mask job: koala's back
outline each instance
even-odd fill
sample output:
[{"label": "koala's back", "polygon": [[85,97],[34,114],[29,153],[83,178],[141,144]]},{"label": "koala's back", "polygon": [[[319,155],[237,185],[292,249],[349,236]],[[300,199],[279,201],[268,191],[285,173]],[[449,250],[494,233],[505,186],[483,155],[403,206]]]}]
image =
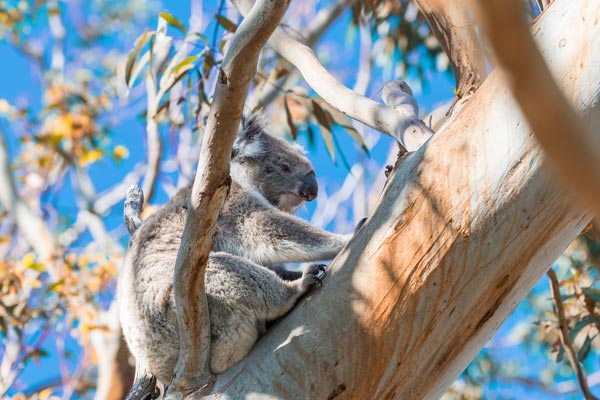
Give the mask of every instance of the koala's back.
[{"label": "koala's back", "polygon": [[[186,215],[185,203],[176,198],[154,214],[135,232],[119,278],[118,295],[120,317],[124,334],[132,353],[140,364],[145,366],[164,382],[169,382],[178,357],[179,341],[172,283],[176,258],[180,244]],[[287,302],[283,295],[278,299],[265,297],[288,291],[286,283],[268,269],[231,254],[217,252],[211,254],[207,263],[206,280],[206,290],[211,322],[211,370],[215,373],[221,373],[248,353],[260,334],[261,321],[268,318],[265,304],[281,304],[289,309],[294,302]]]},{"label": "koala's back", "polygon": [[[206,290],[211,326],[211,372],[221,373],[244,357],[250,350],[261,332],[262,321],[268,318],[264,303],[272,302],[265,294],[288,291],[286,283],[270,270],[233,255],[221,252],[211,254],[208,261],[206,273]],[[137,361],[164,382],[169,382],[177,361],[179,346],[179,341],[172,283],[174,261],[165,262],[160,269],[153,267],[158,264],[147,265],[144,269],[135,268],[135,257],[126,261],[119,289],[119,301],[125,301],[126,307],[120,307],[120,315],[123,331],[131,351]],[[295,298],[290,298],[289,310]]]}]

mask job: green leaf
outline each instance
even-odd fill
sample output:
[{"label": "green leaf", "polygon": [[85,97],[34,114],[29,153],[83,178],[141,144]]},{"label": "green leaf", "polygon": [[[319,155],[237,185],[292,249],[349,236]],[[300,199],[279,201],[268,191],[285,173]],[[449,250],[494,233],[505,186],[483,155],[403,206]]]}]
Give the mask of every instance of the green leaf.
[{"label": "green leaf", "polygon": [[64,280],[62,279],[56,282],[55,282],[49,286],[48,287],[46,290],[48,293],[51,292],[55,291],[64,284]]},{"label": "green leaf", "polygon": [[181,22],[181,21],[169,13],[167,12],[160,12],[159,15],[162,18],[170,25],[178,29],[186,35],[187,35],[187,30]]},{"label": "green leaf", "polygon": [[236,24],[231,21],[225,17],[221,15],[215,15],[215,17],[218,23],[226,30],[230,32],[235,32],[237,28]]},{"label": "green leaf", "polygon": [[141,50],[149,39],[155,35],[155,32],[150,32],[145,30],[143,34],[139,37],[138,37],[134,43],[134,48],[130,52],[126,63],[125,72],[125,81],[128,87],[131,87],[132,80],[131,79],[133,69],[137,58]]},{"label": "green leaf", "polygon": [[595,335],[591,337],[588,335],[585,340],[580,349],[577,356],[579,361],[583,362],[588,355],[591,349],[591,345],[596,335]]},{"label": "green leaf", "polygon": [[191,36],[190,37],[194,39],[198,39],[202,40],[205,44],[208,44],[209,43],[209,39],[205,36],[198,33],[193,33],[189,35]]},{"label": "green leaf", "polygon": [[333,107],[328,103],[321,99],[315,99],[314,101],[318,102],[322,109],[329,113],[334,123],[344,128],[347,132],[361,148],[369,156],[369,151],[362,137],[359,133],[354,127],[351,123],[349,118],[345,114]]},{"label": "green leaf", "polygon": [[32,262],[26,265],[29,269],[39,272],[43,272],[47,269],[46,268],[42,263],[36,262]]},{"label": "green leaf", "polygon": [[[177,75],[179,71],[183,69],[184,67],[193,63],[199,59],[199,56],[191,56],[187,57],[179,63],[172,69],[171,74]],[[185,69],[189,71],[190,68]],[[193,65],[189,66],[193,68]]]},{"label": "green leaf", "polygon": [[563,360],[564,356],[564,348],[561,343],[561,346],[557,354],[556,361],[556,363],[560,363]]},{"label": "green leaf", "polygon": [[315,135],[314,131],[310,125],[308,125],[307,128],[308,141],[308,145],[310,149],[314,149],[315,143]]},{"label": "green leaf", "polygon": [[577,322],[571,330],[569,330],[569,336],[571,340],[571,342],[575,341],[575,339],[579,332],[585,327],[589,325],[594,323],[594,316],[592,315],[586,315],[586,316]]},{"label": "green leaf", "polygon": [[141,72],[144,68],[149,62],[151,53],[152,50],[149,50],[142,55],[137,63],[136,62],[130,74],[128,82],[128,85],[130,88],[133,87],[137,79]]},{"label": "green leaf", "polygon": [[287,123],[290,129],[291,135],[294,142],[297,138],[297,128],[294,123],[292,117],[288,104],[288,97],[286,94],[284,97],[284,102],[286,117]]},{"label": "green leaf", "polygon": [[331,125],[332,119],[330,114],[326,113],[320,105],[314,100],[311,101],[312,104],[313,112],[321,128],[322,135],[326,145],[327,149],[332,160],[335,164],[335,155],[333,139],[333,134],[331,129]]},{"label": "green leaf", "polygon": [[600,302],[600,290],[590,287],[586,288],[582,288],[582,293],[591,298],[596,302]]}]

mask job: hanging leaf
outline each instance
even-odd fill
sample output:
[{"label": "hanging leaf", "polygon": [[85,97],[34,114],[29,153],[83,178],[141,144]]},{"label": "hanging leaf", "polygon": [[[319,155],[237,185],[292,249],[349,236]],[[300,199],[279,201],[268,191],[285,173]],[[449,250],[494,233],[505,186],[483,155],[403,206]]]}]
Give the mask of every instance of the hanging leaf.
[{"label": "hanging leaf", "polygon": [[335,163],[335,155],[333,139],[333,134],[331,128],[331,115],[325,112],[322,108],[316,101],[313,100],[311,101],[314,115],[318,122],[321,127],[321,130],[324,141],[330,156],[333,162]]},{"label": "hanging leaf", "polygon": [[131,77],[135,62],[141,50],[147,42],[149,38],[153,38],[156,32],[150,32],[145,30],[143,34],[134,42],[134,47],[128,56],[125,69],[125,81],[128,87],[131,87]]},{"label": "hanging leaf", "polygon": [[336,137],[337,136],[333,136],[334,145],[337,150],[343,165],[344,165],[347,171],[351,174],[351,167],[343,152],[341,147]]},{"label": "hanging leaf", "polygon": [[162,18],[170,25],[178,29],[186,35],[187,35],[187,30],[181,22],[181,21],[169,13],[167,12],[160,12],[159,15]]},{"label": "hanging leaf", "polygon": [[297,137],[297,129],[293,121],[291,113],[289,109],[288,102],[288,97],[286,94],[284,97],[284,102],[286,117],[287,122],[290,129],[291,135],[293,140],[296,141]]},{"label": "hanging leaf", "polygon": [[46,290],[48,293],[56,291],[61,287],[63,286],[65,282],[64,279],[62,279],[58,281],[51,284]]},{"label": "hanging leaf", "polygon": [[217,14],[215,17],[218,23],[226,30],[230,32],[235,32],[237,28],[236,24],[231,21],[225,17],[221,15]]},{"label": "hanging leaf", "polygon": [[133,87],[137,79],[141,72],[144,68],[149,62],[150,60],[151,50],[149,50],[142,55],[137,63],[135,63],[134,67],[130,75],[128,83],[128,87]]},{"label": "hanging leaf", "polygon": [[362,137],[359,132],[355,129],[350,120],[346,115],[332,106],[328,103],[321,99],[314,99],[314,101],[318,102],[322,109],[330,114],[331,118],[335,124],[339,125],[346,130],[346,131],[361,148],[369,156],[369,151]]},{"label": "hanging leaf", "polygon": [[583,362],[588,355],[591,349],[591,345],[596,335],[595,335],[591,337],[587,335],[585,340],[580,349],[577,356],[579,361]]},{"label": "hanging leaf", "polygon": [[314,149],[315,143],[315,136],[314,131],[310,125],[307,126],[308,144],[310,149]]},{"label": "hanging leaf", "polygon": [[600,290],[590,287],[586,288],[582,288],[582,293],[587,296],[588,296],[598,303],[600,302]]},{"label": "hanging leaf", "polygon": [[573,342],[574,342],[579,332],[585,327],[589,325],[594,323],[594,320],[595,316],[593,315],[586,315],[586,316],[577,322],[574,326],[569,332],[569,337],[572,343]]},{"label": "hanging leaf", "polygon": [[208,76],[212,67],[213,67],[214,63],[214,59],[213,55],[210,52],[205,55],[203,62],[203,74],[204,76]]},{"label": "hanging leaf", "polygon": [[[191,56],[187,57],[174,67],[171,73],[177,75],[181,69],[182,70],[185,67],[193,63],[199,59],[199,56],[195,55],[197,56]],[[194,65],[189,66],[193,68]]]},{"label": "hanging leaf", "polygon": [[556,363],[560,363],[563,360],[564,356],[564,348],[561,343],[561,345],[560,348],[557,354],[556,361]]},{"label": "hanging leaf", "polygon": [[190,37],[194,39],[198,39],[202,40],[205,44],[208,44],[209,43],[209,39],[205,36],[195,32],[191,34],[190,34],[189,38]]}]

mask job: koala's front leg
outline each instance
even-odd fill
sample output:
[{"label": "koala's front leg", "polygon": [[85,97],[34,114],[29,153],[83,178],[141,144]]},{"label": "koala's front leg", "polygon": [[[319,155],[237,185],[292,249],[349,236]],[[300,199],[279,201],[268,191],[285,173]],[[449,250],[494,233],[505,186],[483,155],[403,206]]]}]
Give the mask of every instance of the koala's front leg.
[{"label": "koala's front leg", "polygon": [[264,308],[264,314],[258,317],[270,320],[282,317],[295,305],[299,298],[311,289],[322,284],[321,279],[325,271],[325,265],[318,264],[314,264],[307,267],[300,278],[292,281],[288,281],[284,283],[284,291],[278,293],[275,289],[269,294],[272,298],[265,302],[269,307]]},{"label": "koala's front leg", "polygon": [[260,264],[269,264],[285,262],[306,262],[333,259],[349,241],[353,235],[343,235],[324,231],[313,226],[299,218],[275,209],[269,209],[254,213],[246,218],[245,224],[251,224],[252,228],[247,231],[252,234],[242,235],[243,246],[246,250],[245,256]]}]

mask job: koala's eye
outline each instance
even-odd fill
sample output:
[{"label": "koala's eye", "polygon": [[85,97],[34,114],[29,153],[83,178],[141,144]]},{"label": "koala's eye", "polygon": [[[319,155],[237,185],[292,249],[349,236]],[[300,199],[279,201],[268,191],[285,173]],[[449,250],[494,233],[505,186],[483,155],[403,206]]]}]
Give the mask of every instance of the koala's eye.
[{"label": "koala's eye", "polygon": [[280,165],[281,170],[286,173],[289,173],[291,170],[289,166],[290,165],[285,164],[281,164],[283,165]]}]

